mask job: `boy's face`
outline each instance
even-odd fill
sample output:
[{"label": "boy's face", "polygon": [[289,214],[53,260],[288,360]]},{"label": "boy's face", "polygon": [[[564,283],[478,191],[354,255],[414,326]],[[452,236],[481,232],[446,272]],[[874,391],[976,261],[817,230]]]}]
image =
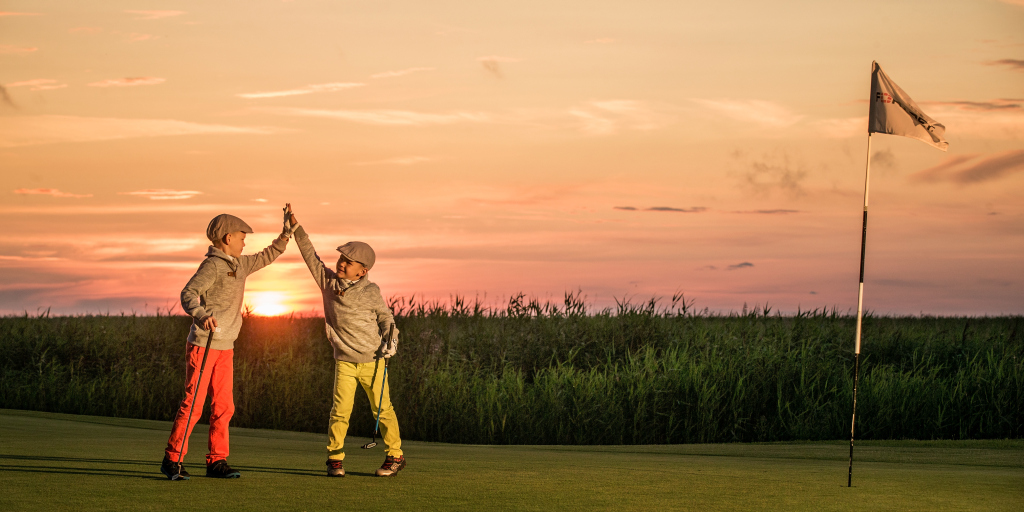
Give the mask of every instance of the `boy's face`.
[{"label": "boy's face", "polygon": [[342,277],[351,281],[357,281],[366,275],[368,271],[361,263],[352,261],[347,258],[343,255],[341,255],[336,266],[337,274]]},{"label": "boy's face", "polygon": [[226,243],[222,249],[228,255],[236,258],[240,257],[241,253],[245,246],[245,241],[246,233],[240,231],[238,232],[231,233],[225,236]]}]

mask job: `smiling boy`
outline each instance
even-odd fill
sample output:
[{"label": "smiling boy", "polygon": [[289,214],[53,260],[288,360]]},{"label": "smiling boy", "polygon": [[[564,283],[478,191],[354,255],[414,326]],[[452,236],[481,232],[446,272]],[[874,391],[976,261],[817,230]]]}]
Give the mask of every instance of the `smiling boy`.
[{"label": "smiling boy", "polygon": [[[211,407],[209,437],[209,452],[206,456],[207,476],[218,478],[238,478],[241,474],[226,463],[229,452],[228,426],[234,411],[233,394],[233,347],[243,321],[241,313],[246,278],[274,261],[285,251],[291,230],[287,229],[265,249],[256,254],[243,256],[246,234],[254,231],[238,217],[223,213],[212,219],[207,229],[207,237],[212,243],[203,262],[181,292],[182,309],[194,319],[188,336],[185,398],[180,403],[167,444],[161,470],[170,480],[179,473],[183,480],[190,478],[179,461],[187,451],[187,441],[182,445],[200,418],[208,390],[211,395]],[[199,371],[205,350],[209,350],[205,372]],[[185,425],[194,400],[199,406]],[[197,382],[199,372],[204,382]]]},{"label": "smiling boy", "polygon": [[340,255],[334,271],[327,268],[317,255],[306,233],[292,214],[289,221],[301,254],[322,293],[327,337],[332,345],[336,365],[332,408],[330,412],[327,475],[333,477],[344,477],[344,445],[357,386],[361,386],[369,399],[372,411],[379,420],[382,437],[386,446],[386,457],[384,463],[376,472],[376,476],[394,476],[407,465],[402,451],[398,421],[389,396],[389,386],[384,384],[383,369],[379,359],[393,357],[397,348],[397,328],[388,343],[382,345],[382,340],[394,325],[393,314],[384,301],[379,287],[369,281],[367,275],[375,262],[375,253],[367,243],[355,241],[337,247]]}]

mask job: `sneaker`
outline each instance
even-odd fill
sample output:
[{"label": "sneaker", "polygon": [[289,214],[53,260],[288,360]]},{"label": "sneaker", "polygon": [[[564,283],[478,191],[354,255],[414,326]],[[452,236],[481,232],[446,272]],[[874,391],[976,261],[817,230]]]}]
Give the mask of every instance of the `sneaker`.
[{"label": "sneaker", "polygon": [[406,462],[403,456],[396,457],[390,456],[386,456],[384,463],[376,472],[376,476],[383,477],[390,476],[394,476],[402,469],[406,466]]},{"label": "sneaker", "polygon": [[206,476],[208,477],[221,478],[240,478],[240,472],[231,468],[227,463],[225,459],[221,459],[207,465]]},{"label": "sneaker", "polygon": [[343,467],[343,461],[341,460],[328,459],[326,463],[327,467],[327,475],[330,477],[345,477],[345,471]]},{"label": "sneaker", "polygon": [[183,468],[181,463],[171,461],[169,457],[166,454],[161,464],[161,472],[171,480],[189,480],[191,475]]}]

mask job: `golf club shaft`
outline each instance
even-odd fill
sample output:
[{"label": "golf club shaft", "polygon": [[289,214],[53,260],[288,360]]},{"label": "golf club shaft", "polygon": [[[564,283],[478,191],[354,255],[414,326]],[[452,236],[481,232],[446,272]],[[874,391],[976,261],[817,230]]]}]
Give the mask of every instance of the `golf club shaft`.
[{"label": "golf club shaft", "polygon": [[[376,415],[376,423],[372,439],[375,443],[375,437],[380,425],[380,410],[382,406],[383,395],[386,384],[387,378],[388,358],[384,358],[385,362],[384,373],[382,378],[382,382],[379,402]],[[387,339],[382,343],[382,353],[392,338],[394,327],[394,323],[392,323],[388,333]]]},{"label": "golf club shaft", "polygon": [[183,460],[185,444],[188,438],[189,432],[189,426],[195,403],[195,399],[202,381],[202,377],[210,348],[213,339],[214,331],[210,330],[200,367],[199,374],[193,394],[192,401],[189,408],[189,413],[186,420],[185,429],[179,450],[178,466],[179,476],[181,469],[181,464]]}]

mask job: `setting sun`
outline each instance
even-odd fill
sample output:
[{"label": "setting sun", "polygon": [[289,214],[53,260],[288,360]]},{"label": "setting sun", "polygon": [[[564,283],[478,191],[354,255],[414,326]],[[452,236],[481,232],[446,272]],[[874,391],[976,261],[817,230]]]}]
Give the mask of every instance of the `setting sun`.
[{"label": "setting sun", "polygon": [[251,292],[247,294],[246,306],[251,306],[253,314],[261,316],[277,316],[285,314],[291,311],[291,308],[285,304],[287,300],[284,294],[280,292],[270,291],[260,291],[256,292]]}]

